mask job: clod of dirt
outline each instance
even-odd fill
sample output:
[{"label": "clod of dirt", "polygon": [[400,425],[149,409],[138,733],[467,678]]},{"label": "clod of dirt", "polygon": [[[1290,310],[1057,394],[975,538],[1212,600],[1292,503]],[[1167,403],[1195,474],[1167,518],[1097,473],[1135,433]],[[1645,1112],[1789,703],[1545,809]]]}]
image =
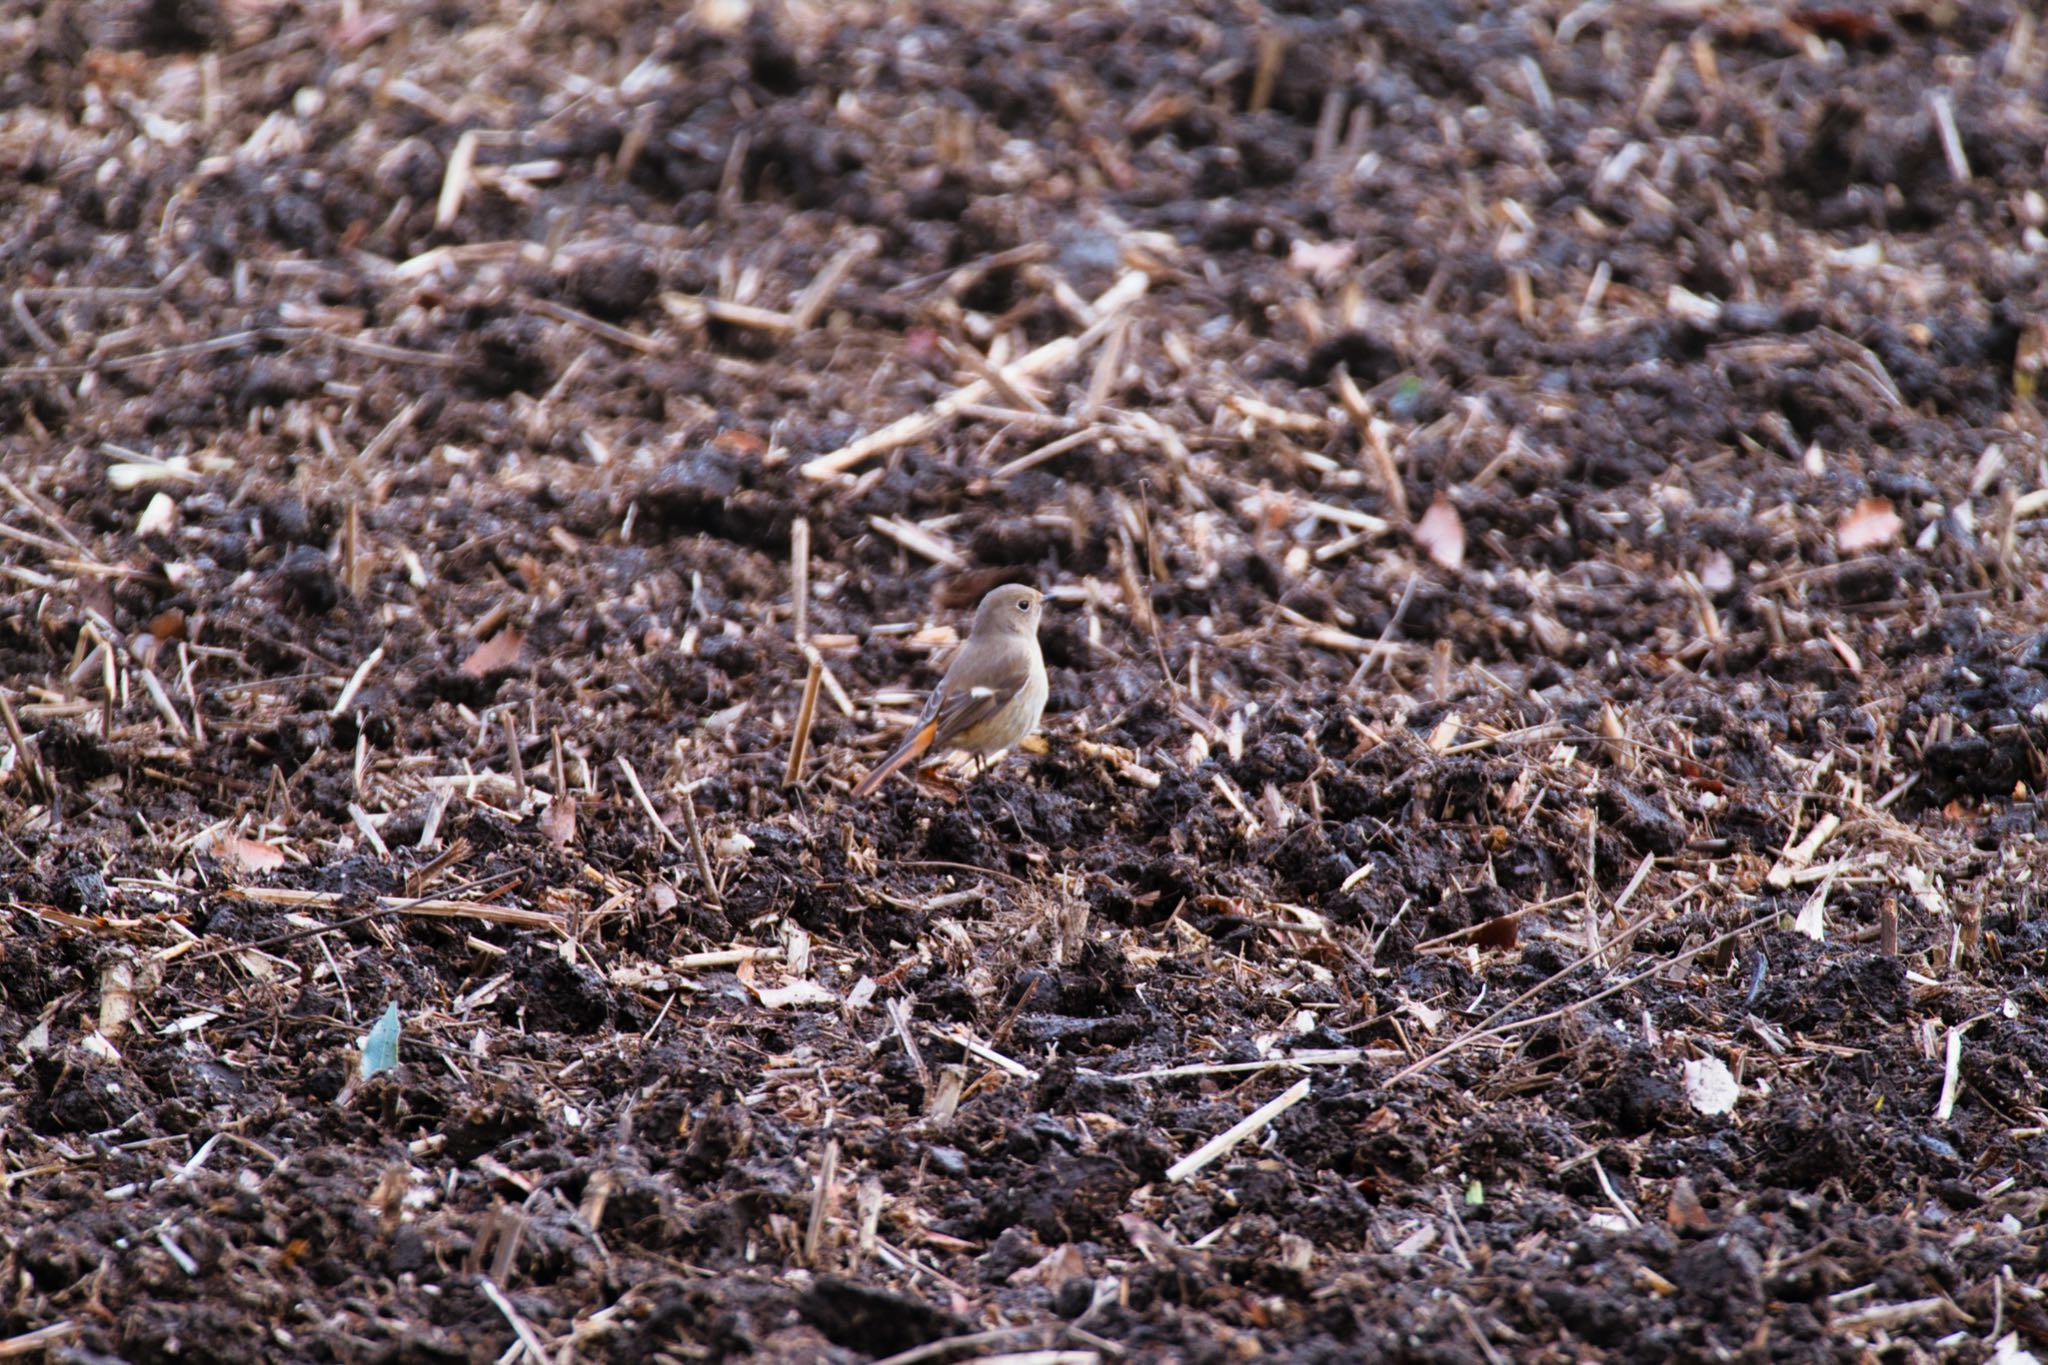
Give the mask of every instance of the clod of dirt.
[{"label": "clod of dirt", "polygon": [[622,1017],[634,1017],[639,1011],[629,1002],[617,999],[601,977],[579,961],[572,965],[555,952],[522,947],[506,960],[506,967],[527,982],[527,990],[502,1002],[501,1009],[523,1013],[529,1026],[572,1034],[590,1034]]},{"label": "clod of dirt", "polygon": [[229,27],[219,0],[133,0],[129,3],[108,5],[108,13],[101,16],[105,38],[114,46],[131,46],[154,52],[188,51],[213,45],[228,36]]},{"label": "clod of dirt", "polygon": [[463,372],[469,385],[485,396],[500,397],[515,393],[538,394],[552,382],[552,364],[546,350],[548,331],[540,319],[528,316],[494,318],[465,335],[466,348],[473,353]]},{"label": "clod of dirt", "polygon": [[741,477],[738,459],[711,446],[700,446],[663,466],[637,495],[645,515],[654,518],[657,524],[677,529],[698,529],[715,518],[726,501],[739,490]]},{"label": "clod of dirt", "polygon": [[50,895],[63,907],[78,914],[95,915],[106,913],[112,903],[112,893],[102,868],[89,864],[80,864],[72,867],[60,877],[50,889]]},{"label": "clod of dirt", "polygon": [[578,306],[598,317],[617,322],[641,312],[654,296],[660,285],[659,272],[651,255],[644,250],[628,247],[608,250],[584,258],[578,262],[568,280],[568,290]]},{"label": "clod of dirt", "polygon": [[1693,1120],[1671,1063],[1653,1051],[1642,1047],[1623,1047],[1601,1039],[1589,1051],[1588,1064],[1598,1070],[1599,1078],[1586,1087],[1586,1107],[1625,1136],[1684,1128]]},{"label": "clod of dirt", "polygon": [[1658,802],[1644,795],[1626,782],[1610,778],[1600,789],[1601,816],[1626,839],[1637,853],[1651,853],[1666,857],[1674,855],[1684,848],[1688,835],[1685,825]]},{"label": "clod of dirt", "polygon": [[26,1108],[31,1129],[46,1134],[101,1132],[119,1128],[139,1113],[147,1092],[142,1081],[125,1066],[76,1045],[36,1052],[32,1062],[38,1090]]},{"label": "clod of dirt", "polygon": [[907,1295],[894,1293],[836,1275],[822,1275],[797,1300],[797,1313],[836,1344],[875,1356],[894,1354],[965,1332],[968,1326],[953,1314]]},{"label": "clod of dirt", "polygon": [[277,588],[280,605],[287,610],[306,615],[323,615],[339,605],[341,590],[330,562],[324,553],[310,545],[296,544],[287,550],[270,577]]},{"label": "clod of dirt", "polygon": [[1740,1237],[1726,1235],[1688,1245],[1680,1250],[1673,1263],[1673,1278],[1697,1311],[1710,1311],[1716,1318],[1728,1312],[1753,1309],[1763,1301],[1762,1260],[1753,1246]]},{"label": "clod of dirt", "polygon": [[976,530],[969,545],[976,558],[986,564],[1003,566],[1035,564],[1056,553],[1064,538],[1052,528],[1028,519],[1012,518],[986,522]]},{"label": "clod of dirt", "polygon": [[1802,960],[1804,944],[1794,935],[1774,935],[1765,946],[1772,964],[1771,973],[1755,1004],[1758,1014],[1801,1032],[1854,1019],[1895,1023],[1904,1017],[1908,1005],[1907,966],[1900,958],[1864,952],[1827,965],[1814,979],[1815,963]]},{"label": "clod of dirt", "polygon": [[678,1169],[689,1178],[702,1181],[714,1180],[730,1167],[744,1160],[750,1151],[753,1139],[753,1125],[745,1110],[736,1106],[718,1106],[695,1118],[689,1125],[688,1143],[678,1161]]}]

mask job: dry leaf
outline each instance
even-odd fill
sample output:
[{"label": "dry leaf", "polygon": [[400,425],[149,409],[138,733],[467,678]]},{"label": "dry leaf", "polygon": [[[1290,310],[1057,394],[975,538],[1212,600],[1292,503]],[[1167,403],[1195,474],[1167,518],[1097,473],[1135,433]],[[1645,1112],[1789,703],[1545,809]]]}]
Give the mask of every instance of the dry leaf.
[{"label": "dry leaf", "polygon": [[170,534],[176,527],[179,515],[178,504],[166,493],[159,491],[149,501],[139,519],[136,528],[136,535],[140,537]]},{"label": "dry leaf", "polygon": [[737,455],[752,457],[764,454],[769,448],[768,443],[756,434],[742,430],[726,430],[713,437],[712,444],[725,452]]},{"label": "dry leaf", "polygon": [[1700,568],[1699,577],[1702,588],[1710,594],[1720,594],[1728,591],[1734,586],[1734,570],[1731,558],[1724,552],[1715,549],[1706,557]]},{"label": "dry leaf", "polygon": [[735,726],[751,706],[751,702],[743,701],[707,715],[701,723],[701,727],[714,738],[722,741],[729,738]]},{"label": "dry leaf", "polygon": [[276,961],[257,950],[243,949],[235,952],[232,956],[234,961],[254,980],[266,983],[276,979],[277,975]]},{"label": "dry leaf", "polygon": [[1318,282],[1326,282],[1340,274],[1351,265],[1356,255],[1356,244],[1352,242],[1334,242],[1316,243],[1297,238],[1290,244],[1288,264],[1291,269],[1310,276]]},{"label": "dry leaf", "polygon": [[525,637],[523,632],[513,627],[506,627],[477,647],[462,663],[459,671],[468,677],[481,678],[514,666],[518,661]]},{"label": "dry leaf", "polygon": [[1514,915],[1501,915],[1485,921],[1472,932],[1472,941],[1481,949],[1503,951],[1514,947],[1517,941],[1519,928],[1519,917]]},{"label": "dry leaf", "polygon": [[282,867],[286,861],[284,853],[274,845],[237,835],[230,834],[214,841],[211,852],[222,863],[249,873],[267,872]]},{"label": "dry leaf", "polygon": [[1086,1275],[1086,1266],[1082,1255],[1077,1247],[1069,1243],[1060,1246],[1032,1265],[1016,1271],[1008,1278],[1007,1283],[1014,1286],[1040,1285],[1055,1291],[1070,1281]]},{"label": "dry leaf", "polygon": [[1669,1226],[1678,1231],[1711,1231],[1715,1224],[1701,1203],[1689,1177],[1680,1176],[1673,1183],[1667,1203],[1666,1219]]},{"label": "dry leaf", "polygon": [[1538,609],[1533,609],[1527,614],[1530,627],[1540,650],[1552,657],[1561,657],[1574,645],[1574,634],[1548,613]]},{"label": "dry leaf", "polygon": [[1439,494],[1413,529],[1414,540],[1440,566],[1453,571],[1461,568],[1465,558],[1466,534],[1460,514],[1448,498]]},{"label": "dry leaf", "polygon": [[574,796],[565,794],[553,801],[541,815],[539,821],[539,828],[544,837],[558,847],[566,847],[574,842],[577,836],[576,805]]},{"label": "dry leaf", "polygon": [[1903,530],[1903,522],[1888,498],[1872,497],[1863,499],[1840,519],[1837,528],[1837,548],[1842,555],[1854,555],[1886,545],[1899,538]]},{"label": "dry leaf", "polygon": [[1440,1028],[1445,1017],[1444,1012],[1414,1000],[1403,1000],[1402,1010],[1412,1016],[1426,1034],[1433,1034]]},{"label": "dry leaf", "polygon": [[1689,1102],[1699,1114],[1710,1116],[1726,1113],[1733,1108],[1739,1095],[1739,1087],[1727,1066],[1717,1058],[1708,1057],[1684,1063],[1682,1071],[1682,1084]]}]

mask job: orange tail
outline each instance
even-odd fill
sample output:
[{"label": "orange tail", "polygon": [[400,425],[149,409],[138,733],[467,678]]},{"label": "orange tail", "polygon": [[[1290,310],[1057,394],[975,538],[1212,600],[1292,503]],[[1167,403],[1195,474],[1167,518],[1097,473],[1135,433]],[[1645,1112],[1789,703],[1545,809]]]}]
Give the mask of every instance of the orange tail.
[{"label": "orange tail", "polygon": [[871,794],[893,773],[924,755],[931,748],[936,736],[938,722],[934,720],[916,728],[892,754],[867,774],[853,790],[854,797],[865,797]]}]

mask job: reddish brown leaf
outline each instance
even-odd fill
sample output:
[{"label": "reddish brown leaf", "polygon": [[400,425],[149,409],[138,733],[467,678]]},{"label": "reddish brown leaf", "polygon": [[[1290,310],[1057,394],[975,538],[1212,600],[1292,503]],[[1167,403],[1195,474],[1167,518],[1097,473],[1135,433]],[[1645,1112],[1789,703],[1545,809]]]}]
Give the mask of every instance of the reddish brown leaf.
[{"label": "reddish brown leaf", "polygon": [[1725,792],[1727,786],[1721,779],[1707,775],[1704,769],[1691,760],[1681,760],[1678,765],[1679,774],[1695,789],[1719,794]]},{"label": "reddish brown leaf", "polygon": [[1674,1231],[1711,1231],[1715,1225],[1699,1200],[1689,1178],[1681,1176],[1673,1182],[1667,1205],[1667,1223]]},{"label": "reddish brown leaf", "polygon": [[1852,46],[1870,42],[1882,32],[1881,26],[1876,16],[1846,7],[1815,7],[1802,7],[1792,13],[1792,22],[1820,36]]},{"label": "reddish brown leaf", "polygon": [[728,453],[744,456],[758,456],[768,449],[767,443],[756,434],[743,430],[726,430],[713,437],[712,445]]},{"label": "reddish brown leaf", "polygon": [[1514,915],[1502,915],[1486,921],[1473,931],[1471,937],[1473,942],[1483,949],[1494,950],[1505,950],[1514,947],[1518,939],[1519,917]]},{"label": "reddish brown leaf", "polygon": [[477,647],[462,663],[460,670],[466,676],[480,678],[516,665],[524,642],[524,633],[516,628],[508,626]]}]

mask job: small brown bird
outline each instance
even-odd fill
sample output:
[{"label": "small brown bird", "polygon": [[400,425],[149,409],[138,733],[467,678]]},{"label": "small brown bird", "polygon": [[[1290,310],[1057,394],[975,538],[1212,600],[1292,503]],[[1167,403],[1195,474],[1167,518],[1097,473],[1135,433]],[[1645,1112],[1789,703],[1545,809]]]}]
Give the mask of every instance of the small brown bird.
[{"label": "small brown bird", "polygon": [[1006,585],[989,592],[978,606],[970,636],[928,700],[921,717],[903,743],[854,788],[854,796],[869,796],[894,772],[929,753],[964,752],[975,759],[977,772],[991,756],[1016,745],[1036,728],[1047,699],[1048,683],[1037,633],[1043,610],[1043,594],[1026,586]]}]

